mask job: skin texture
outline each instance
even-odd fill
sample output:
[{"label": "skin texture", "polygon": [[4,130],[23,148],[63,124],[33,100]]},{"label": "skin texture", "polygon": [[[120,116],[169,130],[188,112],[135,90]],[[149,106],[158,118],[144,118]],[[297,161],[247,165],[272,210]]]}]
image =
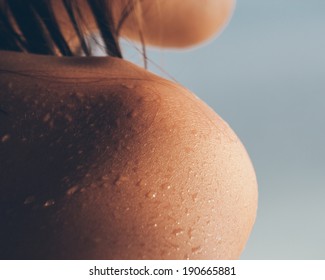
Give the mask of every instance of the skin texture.
[{"label": "skin texture", "polygon": [[181,86],[156,76],[125,61],[111,58],[61,58],[2,52],[0,59],[0,169],[0,257],[8,259],[235,259],[239,257],[247,240],[255,219],[257,203],[257,188],[254,170],[243,146],[229,126],[205,104]]},{"label": "skin texture", "polygon": [[[135,0],[135,5],[133,10],[126,19],[120,31],[120,35],[134,41],[142,41],[147,45],[172,48],[182,48],[196,45],[210,39],[215,36],[223,29],[231,16],[235,5],[235,0],[174,0],[170,1],[162,0]],[[65,36],[71,43],[77,43],[73,29],[62,6],[61,1],[53,1],[53,5],[57,11],[56,13]],[[83,13],[87,28],[84,32],[97,32],[96,24],[85,0],[78,0],[80,9]],[[111,0],[114,20],[116,26],[121,16],[125,6],[130,0]]]}]

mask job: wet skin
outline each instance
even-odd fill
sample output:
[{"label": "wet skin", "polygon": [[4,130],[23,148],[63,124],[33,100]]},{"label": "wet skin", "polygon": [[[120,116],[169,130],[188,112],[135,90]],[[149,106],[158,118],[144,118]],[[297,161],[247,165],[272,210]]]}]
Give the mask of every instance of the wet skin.
[{"label": "wet skin", "polygon": [[230,127],[206,105],[181,86],[158,77],[125,61],[111,58],[61,58],[2,52],[0,60],[0,167],[0,222],[2,226],[0,233],[0,257],[7,259],[226,259],[238,258],[246,242],[255,219],[257,194],[255,174],[246,151]]}]

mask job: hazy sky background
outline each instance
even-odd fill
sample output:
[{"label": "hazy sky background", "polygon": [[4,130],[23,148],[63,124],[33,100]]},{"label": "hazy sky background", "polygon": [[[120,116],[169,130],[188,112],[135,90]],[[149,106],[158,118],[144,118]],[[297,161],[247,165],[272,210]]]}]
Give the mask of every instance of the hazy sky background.
[{"label": "hazy sky background", "polygon": [[[249,152],[257,173],[259,185],[259,204],[257,220],[249,241],[241,259],[325,259],[325,24],[325,0],[274,0],[270,1],[252,0],[242,0],[237,2],[237,7],[231,22],[219,38],[199,48],[184,52],[166,51],[149,51],[149,57],[179,82],[194,92],[226,120],[239,136]],[[141,61],[129,51],[129,57],[135,61]],[[159,73],[155,67],[149,69]]]}]

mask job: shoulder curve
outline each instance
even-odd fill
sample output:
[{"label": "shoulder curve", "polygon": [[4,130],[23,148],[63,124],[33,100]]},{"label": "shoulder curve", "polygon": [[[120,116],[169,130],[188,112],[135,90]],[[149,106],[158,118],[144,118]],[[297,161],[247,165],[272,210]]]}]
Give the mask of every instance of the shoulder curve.
[{"label": "shoulder curve", "polygon": [[[4,90],[10,94],[0,95],[0,105],[4,104],[9,114],[0,118],[0,130],[5,133],[0,144],[0,155],[3,165],[0,174],[0,205],[7,205],[9,200],[19,218],[13,226],[0,233],[1,240],[11,240],[3,254],[38,258],[114,258],[118,259],[161,258],[182,259],[188,253],[190,258],[223,259],[238,257],[247,239],[255,219],[256,205],[256,183],[253,169],[245,150],[233,132],[210,108],[181,86],[158,77],[127,62],[112,59],[94,60],[99,65],[84,65],[85,60],[55,60],[57,67],[44,74],[49,58],[45,58],[35,79],[16,77],[0,77]],[[34,231],[46,225],[43,239]],[[186,243],[188,234],[198,243]],[[179,231],[181,225],[186,234],[171,234]],[[113,69],[108,67],[109,63],[120,64]],[[162,255],[162,248],[171,255]],[[45,245],[39,240],[50,240]],[[19,236],[21,231],[30,235]],[[175,246],[171,237],[176,235]],[[56,229],[56,237],[52,233],[52,228]],[[35,69],[32,64],[23,66]],[[33,206],[38,212],[36,219]],[[66,74],[70,79],[61,79]],[[22,241],[17,246],[15,239]],[[22,90],[22,79],[25,86]]]}]

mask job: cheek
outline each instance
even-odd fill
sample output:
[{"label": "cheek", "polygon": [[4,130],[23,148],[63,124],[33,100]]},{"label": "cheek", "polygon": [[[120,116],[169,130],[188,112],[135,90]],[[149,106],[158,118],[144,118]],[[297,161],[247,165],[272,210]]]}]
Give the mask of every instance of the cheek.
[{"label": "cheek", "polygon": [[[198,44],[212,37],[222,29],[231,17],[235,4],[235,0],[227,0],[213,1],[215,0],[199,1],[194,0],[182,1],[178,0],[174,1],[151,1],[147,0],[142,2],[142,11],[136,15],[136,12],[130,15],[125,22],[123,29],[123,35],[135,40],[140,41],[139,34],[139,26],[144,36],[146,44],[164,47],[173,47],[180,48]],[[141,25],[139,25],[139,14],[141,17]]]}]

